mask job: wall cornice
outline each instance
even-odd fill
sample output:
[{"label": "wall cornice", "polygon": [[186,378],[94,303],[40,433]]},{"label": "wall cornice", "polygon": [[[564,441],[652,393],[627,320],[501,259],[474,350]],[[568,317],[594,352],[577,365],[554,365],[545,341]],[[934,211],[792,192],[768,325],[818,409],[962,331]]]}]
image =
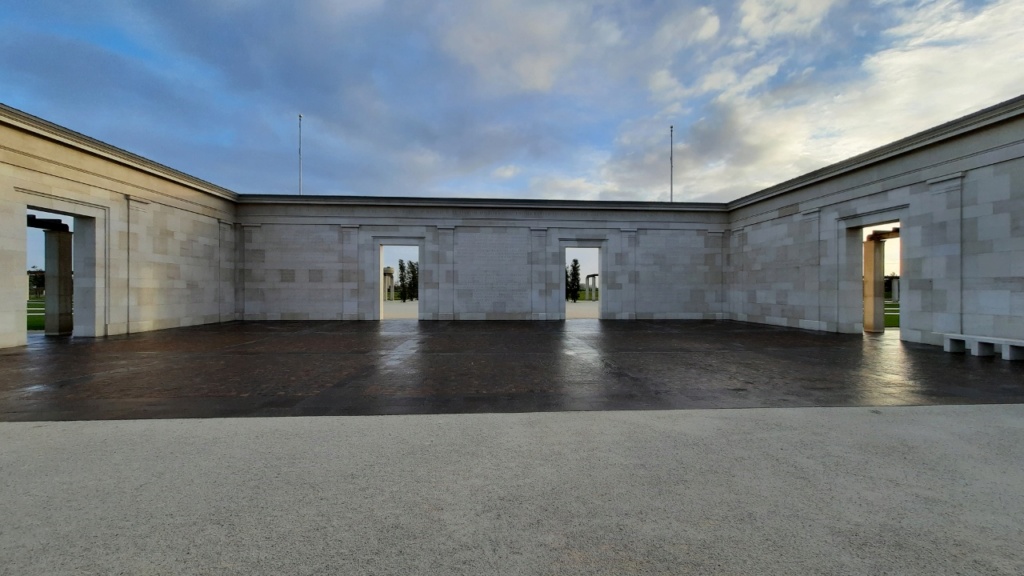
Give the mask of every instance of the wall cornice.
[{"label": "wall cornice", "polygon": [[277,204],[284,205],[346,205],[368,207],[409,207],[458,208],[534,209],[588,211],[619,211],[676,212],[723,212],[727,209],[724,203],[680,203],[658,202],[570,200],[462,198],[367,196],[270,195],[243,194],[239,196],[238,203],[242,205],[252,204],[267,205]]}]

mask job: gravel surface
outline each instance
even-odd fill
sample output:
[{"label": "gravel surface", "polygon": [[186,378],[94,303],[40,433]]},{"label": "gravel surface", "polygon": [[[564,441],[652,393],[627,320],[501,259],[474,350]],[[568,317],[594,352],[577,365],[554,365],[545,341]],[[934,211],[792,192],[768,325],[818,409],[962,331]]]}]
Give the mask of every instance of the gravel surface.
[{"label": "gravel surface", "polygon": [[77,574],[1024,574],[1024,405],[827,408],[463,415],[0,423],[0,575]]}]

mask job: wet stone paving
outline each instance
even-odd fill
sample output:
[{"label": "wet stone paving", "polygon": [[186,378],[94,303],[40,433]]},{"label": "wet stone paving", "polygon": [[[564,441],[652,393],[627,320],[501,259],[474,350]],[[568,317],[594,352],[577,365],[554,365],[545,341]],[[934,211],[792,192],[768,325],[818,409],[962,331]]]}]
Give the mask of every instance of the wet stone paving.
[{"label": "wet stone paving", "polygon": [[900,342],[897,330],[881,335],[841,335],[734,322],[686,321],[429,322],[399,320],[380,322],[235,322],[104,338],[50,338],[32,333],[26,347],[0,350],[0,421],[25,421],[216,417],[483,413],[552,411],[1024,403],[1024,362],[946,353],[939,347]]}]

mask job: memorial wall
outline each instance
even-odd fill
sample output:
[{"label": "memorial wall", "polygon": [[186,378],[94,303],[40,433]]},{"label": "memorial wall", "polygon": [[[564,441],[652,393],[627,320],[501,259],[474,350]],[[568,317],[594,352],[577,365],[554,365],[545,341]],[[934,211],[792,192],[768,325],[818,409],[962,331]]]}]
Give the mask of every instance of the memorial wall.
[{"label": "memorial wall", "polygon": [[940,345],[943,332],[1024,338],[1024,100],[1023,96],[726,204],[259,195],[240,195],[10,108],[0,109],[0,347],[25,344],[26,210],[33,208],[74,216],[74,335],[101,336],[233,320],[378,320],[381,312],[381,247],[390,245],[419,246],[421,320],[564,320],[565,248],[596,247],[599,253],[602,319],[727,319],[827,331],[858,332],[863,328],[863,227],[897,222],[902,245],[901,338]]},{"label": "memorial wall", "polygon": [[235,319],[235,251],[234,219],[236,194],[95,140],[12,109],[0,106],[0,323],[0,348],[26,343],[26,213],[31,208],[74,217],[72,252],[73,268],[74,334],[78,336],[105,336]]}]

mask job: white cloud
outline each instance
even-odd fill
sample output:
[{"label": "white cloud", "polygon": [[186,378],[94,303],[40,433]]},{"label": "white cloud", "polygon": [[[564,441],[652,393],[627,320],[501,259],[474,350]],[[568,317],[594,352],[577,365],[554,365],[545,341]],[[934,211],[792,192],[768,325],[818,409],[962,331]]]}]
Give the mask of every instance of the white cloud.
[{"label": "white cloud", "polygon": [[514,177],[521,172],[521,167],[514,165],[504,165],[495,169],[492,173],[494,177],[502,179],[509,179]]},{"label": "white cloud", "polygon": [[[546,92],[551,90],[560,76],[584,50],[577,24],[587,16],[570,3],[548,3],[536,1],[490,0],[468,3],[457,8],[457,13],[450,14],[447,29],[442,32],[442,47],[456,59],[472,67],[487,87],[501,91]],[[604,24],[599,31],[604,38],[614,41],[614,32]]]},{"label": "white cloud", "polygon": [[761,65],[755,67],[747,72],[739,80],[732,76],[732,82],[723,87],[725,95],[740,95],[750,92],[759,87],[775,76],[783,62],[783,58],[775,58]]},{"label": "white cloud", "polygon": [[[968,10],[959,2],[930,2],[897,14],[899,18],[885,33],[890,42],[880,50],[865,56],[854,70],[832,70],[827,82],[815,81],[815,68],[805,68],[803,74],[793,74],[794,88],[765,89],[768,81],[776,76],[787,60],[778,56],[768,59],[739,51],[715,60],[695,82],[696,89],[689,91],[667,72],[653,74],[648,83],[650,91],[666,95],[713,94],[713,102],[690,127],[676,133],[676,198],[729,201],[1020,94],[1024,83],[1024,48],[1019,39],[1020,22],[1024,22],[1024,2],[1004,0],[979,9]],[[625,125],[616,142],[618,149],[601,171],[608,190],[647,190],[648,196],[659,197],[667,176],[666,144],[661,137],[662,125],[670,124],[663,110]],[[763,32],[802,31],[820,16],[802,12],[772,18],[770,9]]]},{"label": "white cloud", "polygon": [[623,41],[623,35],[621,30],[617,24],[610,20],[602,18],[597,20],[593,25],[594,35],[599,44],[610,47],[621,45]]},{"label": "white cloud", "polygon": [[669,57],[695,42],[701,42],[709,40],[719,32],[720,22],[714,10],[708,7],[700,7],[693,9],[683,6],[677,11],[662,18],[661,23],[654,35],[653,44],[655,52]]},{"label": "white cloud", "polygon": [[[587,1],[583,0],[471,0],[433,4],[407,0],[323,0],[291,10],[267,1],[217,0],[218,4],[96,2],[88,11],[54,0],[38,0],[16,6],[47,32],[30,34],[13,25],[0,54],[0,85],[12,87],[13,103],[58,122],[72,118],[91,135],[145,154],[242,192],[292,189],[294,132],[295,111],[306,114],[306,188],[361,194],[402,192],[570,198],[668,199],[668,125],[676,125],[676,198],[729,200],[1019,94],[1024,86],[1024,48],[1019,39],[1024,1],[1004,0],[965,3],[953,0],[877,0],[869,5],[841,0],[742,0],[736,3]],[[114,42],[60,41],[64,30],[91,24],[98,38],[117,27],[129,40],[127,49]],[[106,118],[124,108],[141,120],[132,131]],[[183,118],[175,130],[153,130],[170,116]],[[79,70],[89,70],[88,82],[76,81]],[[255,167],[241,172],[227,168],[241,163]]]},{"label": "white cloud", "polygon": [[672,101],[680,99],[686,96],[692,92],[680,84],[676,78],[667,69],[660,69],[651,74],[648,80],[648,88],[654,98],[661,101]]},{"label": "white cloud", "polygon": [[748,37],[756,41],[763,41],[774,36],[787,35],[806,36],[816,29],[824,17],[838,0],[744,0],[739,9],[742,16],[740,25]]},{"label": "white cloud", "polygon": [[704,41],[709,40],[714,37],[718,33],[720,26],[720,21],[716,14],[709,8],[703,8],[705,18],[703,23],[696,33],[695,39],[699,41]]},{"label": "white cloud", "polygon": [[732,69],[724,68],[726,69],[715,70],[705,75],[700,84],[700,92],[718,91],[723,90],[735,84],[737,80],[736,74]]},{"label": "white cloud", "polygon": [[609,184],[598,179],[579,176],[550,175],[531,180],[529,186],[530,190],[529,195],[535,197],[574,200],[596,200],[603,199],[608,192]]},{"label": "white cloud", "polygon": [[[841,92],[816,104],[838,130],[836,148],[846,157],[1020,94],[1024,86],[1024,47],[1020,40],[1020,23],[1024,21],[1024,4],[1014,0],[1004,0],[973,14],[955,2],[932,2],[923,4],[918,11],[903,13],[904,21],[888,31],[895,40],[893,45],[866,58],[861,66],[869,81],[846,85]],[[897,122],[879,122],[878,118],[894,118]]]}]

